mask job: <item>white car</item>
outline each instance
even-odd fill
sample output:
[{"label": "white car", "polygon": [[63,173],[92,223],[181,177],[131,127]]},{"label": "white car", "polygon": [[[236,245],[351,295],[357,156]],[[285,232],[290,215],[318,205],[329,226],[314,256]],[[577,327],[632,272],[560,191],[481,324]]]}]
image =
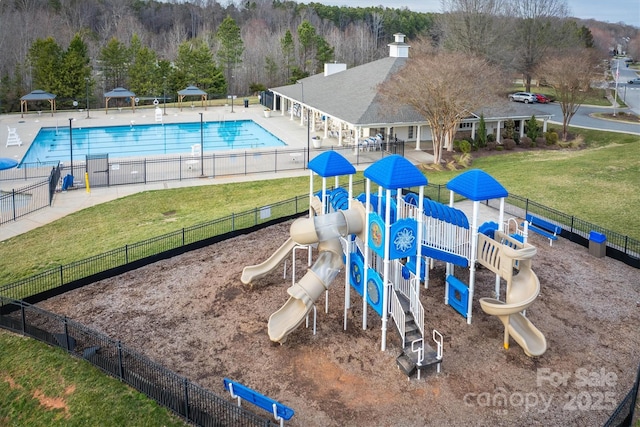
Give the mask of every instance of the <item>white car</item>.
[{"label": "white car", "polygon": [[634,78],[630,80],[629,79],[628,84],[640,84],[640,78]]},{"label": "white car", "polygon": [[517,93],[510,94],[509,97],[510,101],[515,102],[513,101],[524,102],[525,104],[537,102],[537,98],[535,94],[527,92],[515,92]]}]

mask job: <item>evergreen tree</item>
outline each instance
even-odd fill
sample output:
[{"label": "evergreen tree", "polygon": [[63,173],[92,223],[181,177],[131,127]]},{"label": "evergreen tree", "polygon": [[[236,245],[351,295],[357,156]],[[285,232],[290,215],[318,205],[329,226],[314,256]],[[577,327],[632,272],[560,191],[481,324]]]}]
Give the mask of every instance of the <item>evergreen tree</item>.
[{"label": "evergreen tree", "polygon": [[477,147],[479,148],[483,148],[486,146],[487,140],[487,135],[486,124],[483,113],[481,114],[478,126],[476,137]]},{"label": "evergreen tree", "polygon": [[233,93],[237,92],[233,86],[233,76],[236,66],[242,62],[242,55],[244,51],[244,44],[241,37],[240,29],[233,18],[227,16],[220,25],[216,33],[215,37],[219,44],[219,48],[217,52],[217,57],[220,65],[225,71],[225,75],[226,79],[229,84],[229,90]]},{"label": "evergreen tree", "polygon": [[28,57],[31,68],[32,76],[32,84],[34,89],[39,89],[55,93],[60,87],[60,71],[63,54],[63,50],[55,41],[52,36],[45,39],[38,39],[30,46]]},{"label": "evergreen tree", "polygon": [[290,78],[292,67],[294,66],[295,56],[294,58],[295,51],[295,47],[293,37],[291,32],[288,28],[285,34],[280,41],[284,64],[286,81],[288,82]]},{"label": "evergreen tree", "polygon": [[300,45],[302,71],[309,72],[314,69],[309,62],[312,61],[308,58],[314,58],[312,53],[316,46],[317,38],[316,30],[308,20],[304,20],[298,28],[298,38]]},{"label": "evergreen tree", "polygon": [[130,50],[121,42],[117,38],[112,38],[102,50],[99,55],[99,59],[102,65],[102,70],[105,83],[105,89],[111,90],[117,87],[126,87],[128,84],[128,70],[130,62]]},{"label": "evergreen tree", "polygon": [[159,73],[157,58],[156,54],[147,47],[142,47],[138,36],[134,34],[130,47],[130,53],[132,60],[129,70],[129,82],[130,90],[136,94],[156,96],[160,94],[162,87],[162,77]]},{"label": "evergreen tree", "polygon": [[71,41],[68,49],[63,55],[59,76],[60,76],[59,84],[55,92],[58,97],[63,98],[84,99],[86,92],[86,79],[91,77],[90,59],[87,46],[80,35],[77,33]]},{"label": "evergreen tree", "polygon": [[527,121],[526,133],[529,138],[533,141],[535,142],[538,137],[540,134],[540,132],[537,120],[536,121],[535,115],[532,115],[530,119],[530,120]]}]

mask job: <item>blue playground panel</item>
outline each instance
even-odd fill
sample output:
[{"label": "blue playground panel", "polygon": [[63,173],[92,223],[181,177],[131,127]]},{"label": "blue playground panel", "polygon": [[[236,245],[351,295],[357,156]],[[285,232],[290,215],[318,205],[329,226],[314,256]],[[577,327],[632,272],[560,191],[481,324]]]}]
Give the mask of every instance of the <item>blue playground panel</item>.
[{"label": "blue playground panel", "polygon": [[[403,276],[406,280],[410,277],[404,277],[404,272],[405,268],[411,272],[415,275],[417,275],[417,256],[411,256],[405,266],[403,266]],[[421,270],[419,280],[424,281],[426,277],[426,272],[425,268],[428,261],[427,259],[423,259],[421,263]]]},{"label": "blue playground panel", "polygon": [[367,299],[370,306],[382,317],[383,297],[383,282],[379,274],[373,269],[369,267],[368,271],[367,288]]},{"label": "blue playground panel", "polygon": [[224,378],[224,386],[226,390],[232,392],[232,397],[238,397],[251,403],[269,412],[274,413],[274,404],[275,406],[275,413],[281,418],[285,420],[290,420],[295,413],[294,410],[239,383],[233,381],[227,378]]},{"label": "blue playground panel", "polygon": [[363,290],[364,272],[365,272],[364,268],[363,255],[358,251],[351,253],[350,268],[350,283],[352,287],[357,291],[360,296],[363,296]]},{"label": "blue playground panel", "polygon": [[469,288],[462,281],[451,275],[447,275],[446,281],[449,286],[449,291],[448,304],[464,317],[467,318],[468,312],[467,313],[468,308]]}]

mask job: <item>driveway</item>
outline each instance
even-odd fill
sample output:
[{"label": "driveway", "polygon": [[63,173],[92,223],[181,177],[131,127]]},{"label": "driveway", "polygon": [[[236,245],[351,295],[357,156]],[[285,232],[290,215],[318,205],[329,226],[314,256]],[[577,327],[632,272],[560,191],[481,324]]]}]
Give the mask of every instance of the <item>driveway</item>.
[{"label": "driveway", "polygon": [[[594,113],[602,112],[609,113],[613,113],[613,107],[601,107],[597,106],[583,105],[578,110],[570,122],[571,126],[608,131],[628,133],[636,134],[640,135],[640,124],[627,123],[597,118],[590,116]],[[536,109],[552,115],[551,123],[562,124],[562,112],[559,102],[547,104],[534,104]],[[627,108],[616,108],[616,113],[624,113],[630,110]]]}]

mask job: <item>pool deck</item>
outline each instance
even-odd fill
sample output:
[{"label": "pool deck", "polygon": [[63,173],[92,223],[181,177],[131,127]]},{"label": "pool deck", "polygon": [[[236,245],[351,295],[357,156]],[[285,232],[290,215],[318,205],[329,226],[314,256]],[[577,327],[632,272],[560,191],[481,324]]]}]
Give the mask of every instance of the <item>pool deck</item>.
[{"label": "pool deck", "polygon": [[[0,242],[54,221],[73,212],[118,198],[143,191],[259,180],[297,176],[306,176],[309,171],[301,169],[270,174],[246,175],[239,175],[226,178],[210,178],[97,188],[88,193],[82,189],[58,193],[51,207],[39,210],[17,220],[0,226]],[[0,115],[0,157],[8,157],[20,161],[25,154],[41,127],[68,127],[71,118],[73,127],[86,127],[146,124],[157,124],[153,108],[139,109],[135,111],[111,109],[107,115],[104,110],[90,110],[88,119],[86,111],[60,111],[53,114],[45,111],[41,113],[30,112],[23,117],[19,114]],[[163,123],[176,123],[199,122],[201,112],[203,121],[252,120],[281,139],[291,148],[306,148],[308,140],[306,126],[300,124],[299,119],[291,120],[289,116],[278,111],[271,111],[271,117],[265,118],[262,105],[251,105],[246,109],[241,103],[234,106],[232,114],[231,106],[209,107],[205,110],[198,106],[194,108],[166,108],[166,113],[163,117]],[[415,164],[432,161],[432,156],[426,152],[406,149],[405,156]],[[15,128],[22,142],[20,146],[6,146],[8,128]],[[326,143],[330,145],[337,145],[337,139],[329,138]],[[316,132],[312,130],[310,136],[323,136],[322,132]],[[365,169],[368,165],[359,165],[358,170]]]}]

